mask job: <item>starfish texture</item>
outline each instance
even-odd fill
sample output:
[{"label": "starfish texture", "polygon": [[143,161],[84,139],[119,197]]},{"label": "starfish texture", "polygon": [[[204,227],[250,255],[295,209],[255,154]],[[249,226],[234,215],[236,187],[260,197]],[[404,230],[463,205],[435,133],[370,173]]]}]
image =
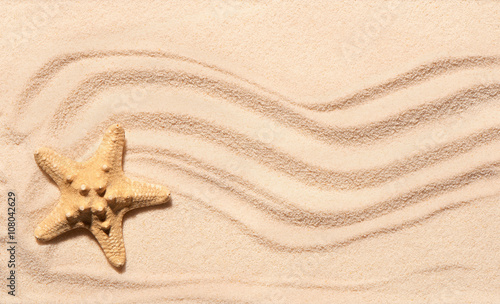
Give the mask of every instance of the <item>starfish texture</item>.
[{"label": "starfish texture", "polygon": [[170,198],[170,192],[166,187],[132,180],[125,176],[122,166],[122,159],[125,140],[125,131],[118,123],[107,129],[102,142],[97,151],[90,159],[84,162],[77,162],[60,155],[49,148],[41,148],[35,152],[35,159],[40,168],[50,176],[60,189],[61,195],[58,203],[49,215],[39,224],[34,233],[37,240],[48,241],[70,230],[77,228],[86,228],[94,235],[111,264],[116,267],[120,267],[124,265],[126,257],[122,229],[122,222],[124,214],[128,211],[137,208],[161,204],[168,202]]}]

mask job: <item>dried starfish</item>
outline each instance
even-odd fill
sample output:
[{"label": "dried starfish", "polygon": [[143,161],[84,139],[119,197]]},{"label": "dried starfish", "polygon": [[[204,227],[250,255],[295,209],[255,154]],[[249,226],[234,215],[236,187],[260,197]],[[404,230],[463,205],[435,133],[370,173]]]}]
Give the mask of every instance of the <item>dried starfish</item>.
[{"label": "dried starfish", "polygon": [[52,178],[59,188],[61,193],[59,201],[51,213],[39,224],[34,233],[36,238],[42,241],[48,241],[70,230],[77,228],[86,228],[94,235],[111,264],[116,267],[122,267],[126,261],[122,229],[122,222],[124,214],[128,211],[137,208],[166,203],[170,198],[170,191],[165,187],[131,180],[123,174],[122,160],[125,138],[125,131],[118,123],[108,128],[102,142],[97,151],[90,159],[84,162],[75,162],[47,148],[41,148],[35,152],[35,159],[40,168]]}]

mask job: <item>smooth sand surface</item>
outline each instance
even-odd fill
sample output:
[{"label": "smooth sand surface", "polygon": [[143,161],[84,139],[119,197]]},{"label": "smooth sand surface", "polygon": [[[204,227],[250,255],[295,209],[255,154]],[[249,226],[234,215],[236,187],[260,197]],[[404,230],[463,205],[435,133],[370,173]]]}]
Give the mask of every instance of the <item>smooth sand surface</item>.
[{"label": "smooth sand surface", "polygon": [[[500,282],[500,3],[494,1],[454,2],[397,2],[371,1],[351,3],[324,1],[210,1],[118,1],[113,4],[40,1],[0,2],[0,91],[1,95],[0,188],[5,203],[9,190],[16,193],[16,297],[7,295],[7,206],[0,212],[1,259],[1,303],[23,303],[500,303]],[[37,167],[32,152],[45,145],[79,162],[88,159],[99,145],[103,131],[113,123],[123,124],[126,134],[125,171],[128,176],[166,186],[172,191],[172,205],[136,210],[125,216],[123,228],[127,260],[122,270],[111,267],[94,237],[86,230],[73,230],[50,242],[37,242],[32,231],[52,209],[60,195],[57,186]]]}]

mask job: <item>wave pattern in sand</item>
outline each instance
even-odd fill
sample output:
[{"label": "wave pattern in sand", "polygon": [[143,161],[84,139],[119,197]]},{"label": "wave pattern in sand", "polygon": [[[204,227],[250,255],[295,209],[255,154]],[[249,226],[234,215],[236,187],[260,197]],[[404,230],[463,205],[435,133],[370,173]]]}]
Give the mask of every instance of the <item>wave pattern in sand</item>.
[{"label": "wave pattern in sand", "polygon": [[[16,103],[16,120],[10,136],[18,144],[39,138],[66,143],[56,148],[77,159],[90,154],[103,130],[112,122],[124,124],[128,138],[125,162],[136,175],[145,175],[150,169],[156,179],[172,189],[173,206],[155,217],[178,211],[178,205],[198,206],[207,212],[235,233],[240,233],[255,252],[272,252],[280,257],[321,254],[334,259],[337,250],[389,235],[426,225],[442,215],[473,206],[497,194],[500,161],[498,154],[500,131],[498,120],[487,115],[498,110],[500,84],[496,82],[479,82],[472,78],[470,84],[444,96],[421,92],[422,101],[395,114],[391,112],[377,121],[343,124],[358,108],[361,117],[364,106],[380,102],[387,105],[405,102],[391,96],[405,90],[419,90],[419,86],[448,77],[465,70],[496,68],[500,61],[497,57],[472,57],[443,59],[424,64],[380,83],[328,102],[304,104],[216,66],[173,54],[145,51],[98,51],[62,55],[48,62],[31,77]],[[90,271],[66,273],[43,266],[56,256],[56,247],[48,246],[43,257],[36,253],[40,248],[23,248],[23,255],[36,257],[27,268],[37,282],[56,279],[67,285],[89,284],[98,289],[111,286],[124,288],[132,303],[140,290],[158,290],[148,299],[152,301],[182,300],[228,303],[245,303],[250,300],[249,293],[261,293],[273,303],[297,293],[306,293],[327,298],[332,289],[341,292],[362,291],[437,272],[471,272],[473,268],[460,264],[429,266],[425,269],[401,270],[398,274],[368,282],[316,281],[312,278],[260,280],[256,279],[236,279],[218,276],[205,278],[187,277],[183,280],[168,280],[163,276],[140,284],[118,278],[110,280]],[[50,197],[47,179],[33,166],[25,200],[35,203],[24,211],[35,223],[50,206],[45,197]],[[120,96],[132,87],[144,88],[146,96],[140,100],[127,100],[125,111],[115,111],[104,97],[114,91]],[[56,99],[47,104],[43,92],[58,88],[64,85]],[[260,125],[272,125],[272,140],[259,136]],[[436,139],[434,129],[457,125],[447,134]],[[41,107],[45,108],[41,119],[30,121],[30,113]],[[471,114],[481,118],[480,123],[468,124]],[[189,285],[197,285],[195,294],[188,294]],[[183,105],[175,97],[186,95]],[[70,73],[74,78],[66,79],[62,73]],[[222,109],[216,115],[207,109]],[[423,139],[428,139],[425,145],[417,145]],[[80,128],[85,121],[87,129]]]}]

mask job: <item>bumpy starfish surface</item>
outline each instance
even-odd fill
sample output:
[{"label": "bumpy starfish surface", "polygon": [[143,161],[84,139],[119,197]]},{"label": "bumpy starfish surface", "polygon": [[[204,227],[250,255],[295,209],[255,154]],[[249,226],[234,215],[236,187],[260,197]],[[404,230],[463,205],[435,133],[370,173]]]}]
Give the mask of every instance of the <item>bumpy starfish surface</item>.
[{"label": "bumpy starfish surface", "polygon": [[116,267],[120,267],[124,265],[126,257],[122,231],[122,222],[124,214],[132,209],[166,203],[170,198],[170,191],[165,187],[131,180],[123,174],[122,160],[125,138],[124,128],[117,124],[109,127],[104,136],[103,140],[96,153],[88,160],[84,162],[76,162],[58,154],[49,148],[42,148],[35,152],[35,159],[40,168],[50,176],[60,189],[61,195],[58,203],[49,215],[39,224],[34,233],[36,238],[42,241],[47,241],[75,228],[86,228],[94,235],[111,264]]}]

